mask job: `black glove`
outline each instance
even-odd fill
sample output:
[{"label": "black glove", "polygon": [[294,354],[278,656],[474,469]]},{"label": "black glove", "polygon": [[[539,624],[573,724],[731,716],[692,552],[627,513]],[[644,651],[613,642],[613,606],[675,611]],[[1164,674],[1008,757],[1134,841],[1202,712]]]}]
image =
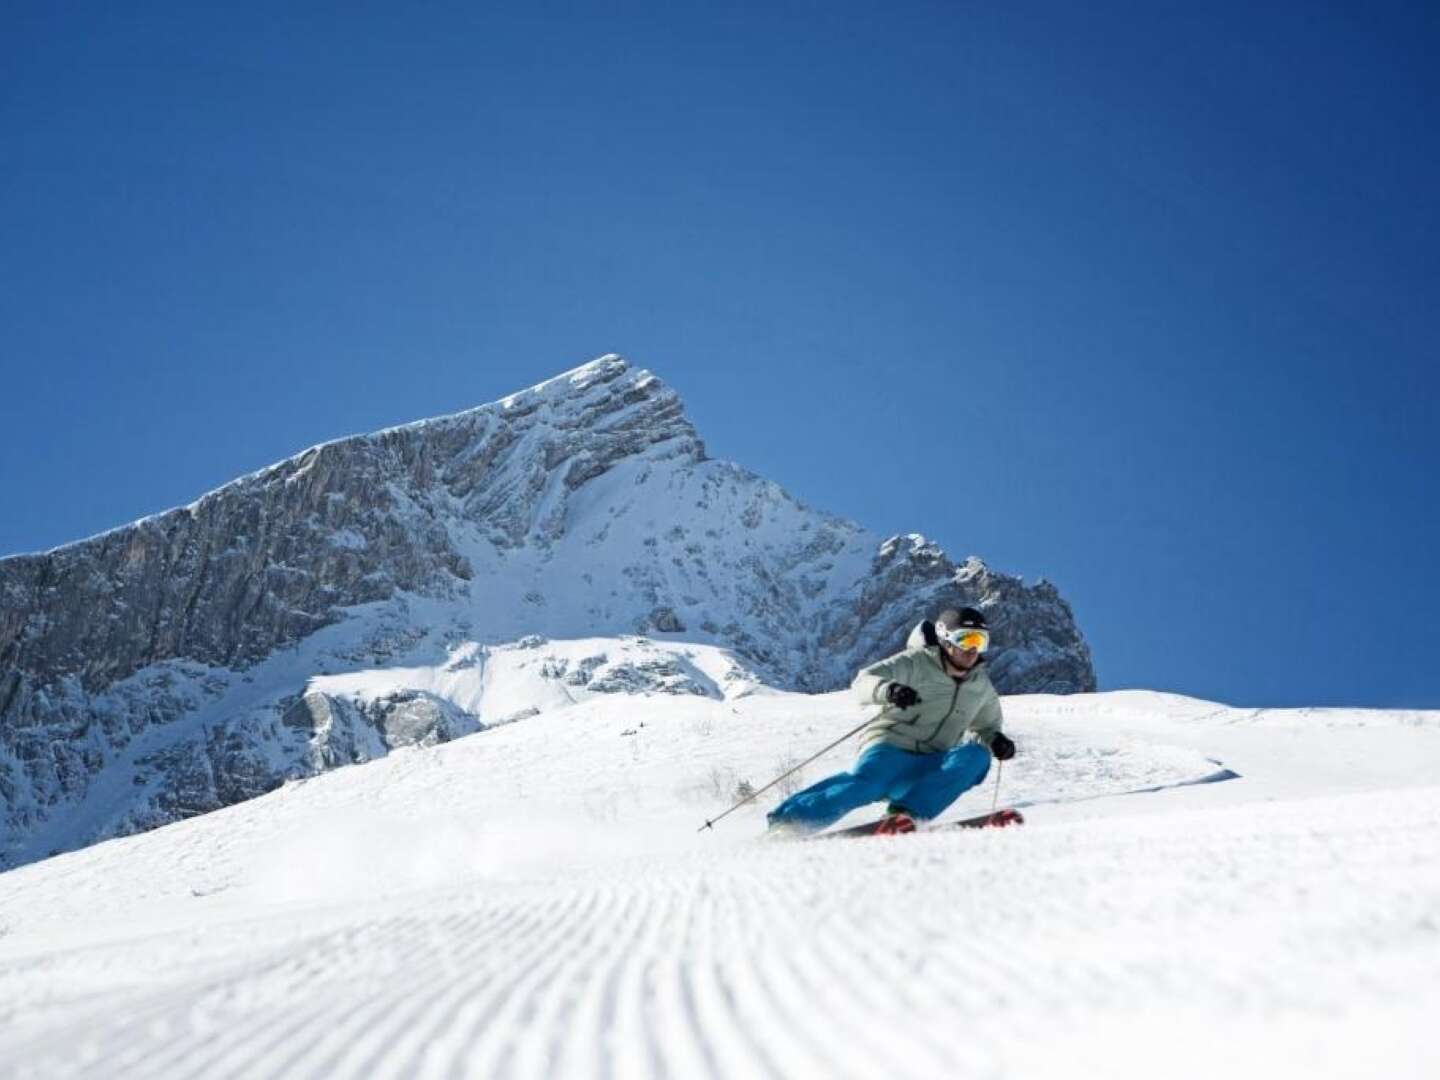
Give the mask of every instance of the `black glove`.
[{"label": "black glove", "polygon": [[1016,750],[1014,742],[1002,733],[998,732],[992,736],[990,747],[993,756],[997,759],[1003,761],[1011,759],[1014,755]]},{"label": "black glove", "polygon": [[887,687],[886,694],[887,701],[898,708],[907,709],[921,703],[921,699],[914,689],[906,685],[895,682],[891,682]]}]

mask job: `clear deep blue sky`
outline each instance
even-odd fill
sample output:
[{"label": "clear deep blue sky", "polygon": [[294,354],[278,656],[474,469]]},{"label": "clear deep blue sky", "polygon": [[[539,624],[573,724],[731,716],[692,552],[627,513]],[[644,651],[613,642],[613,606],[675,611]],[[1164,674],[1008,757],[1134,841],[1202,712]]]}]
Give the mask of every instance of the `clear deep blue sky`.
[{"label": "clear deep blue sky", "polygon": [[613,350],[679,389],[712,454],[748,465],[808,501],[884,533],[921,531],[949,550],[1062,588],[1091,643],[1103,688],[1161,688],[1247,705],[1440,705],[1435,435],[1440,327],[1437,5],[998,3],[535,4],[7,3],[0,73],[0,554],[45,549],[162,510],[319,441],[481,404]]}]

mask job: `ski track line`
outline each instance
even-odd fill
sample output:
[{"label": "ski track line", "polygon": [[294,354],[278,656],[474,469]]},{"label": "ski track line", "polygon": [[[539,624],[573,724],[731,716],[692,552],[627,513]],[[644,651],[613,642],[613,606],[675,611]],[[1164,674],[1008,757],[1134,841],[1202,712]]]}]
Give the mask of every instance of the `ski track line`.
[{"label": "ski track line", "polygon": [[[435,984],[422,962],[430,959],[422,945],[430,939],[423,918],[406,917],[380,924],[384,946],[379,955],[392,957],[396,967],[393,974],[380,970],[356,972],[360,978],[382,984],[349,1010],[338,1025],[320,1016],[317,1029],[335,1031],[335,1041],[348,1044],[361,1054],[374,1045],[386,1046],[417,1021],[416,1015],[425,1003],[424,992]],[[240,1062],[236,1075],[290,1076],[319,1074],[300,1065],[311,1049],[302,1036],[314,1033],[306,1028],[292,1025],[282,1036],[273,1040],[263,1055]],[[351,957],[339,957],[341,969]]]},{"label": "ski track line", "polygon": [[[337,968],[344,965],[346,954],[357,955],[354,942],[366,946],[358,955],[376,954],[375,946],[366,944],[367,935],[393,936],[393,920],[352,927],[313,938],[285,949],[285,958],[268,965],[246,964],[228,977],[211,977],[199,981],[198,992],[171,987],[149,999],[148,1013],[178,1012],[185,1017],[185,1031],[168,1033],[164,1039],[135,1040],[138,1014],[125,1014],[108,1022],[110,1042],[118,1041],[121,1048],[107,1061],[115,1072],[136,1068],[142,1074],[214,1076],[233,1072],[253,1073],[269,1055],[288,1052],[290,1057],[274,1064],[287,1067],[297,1052],[310,1049],[315,1041],[303,1038],[319,1032],[333,1032],[334,1026],[323,1024],[325,1010],[335,1005],[322,997],[314,1006],[304,1004],[315,997],[317,988],[329,989]],[[244,1008],[249,998],[259,999],[259,1008]],[[175,1010],[173,1004],[189,1000],[189,1008]],[[286,1021],[276,1029],[276,1012]],[[235,1017],[237,998],[241,1017]]]},{"label": "ski track line", "polygon": [[485,917],[479,912],[467,915],[447,914],[427,915],[407,920],[407,935],[393,943],[402,949],[402,972],[409,972],[408,978],[387,980],[384,992],[374,998],[370,1008],[349,1018],[344,1031],[337,1032],[338,1056],[330,1066],[305,1070],[306,1074],[318,1076],[335,1073],[369,1076],[405,1076],[404,1062],[424,1051],[423,1037],[452,1007],[451,998],[473,991],[491,973],[481,953],[483,945],[496,943],[495,933],[485,933]]},{"label": "ski track line", "polygon": [[694,958],[688,970],[682,966],[680,971],[690,1026],[699,1035],[698,1049],[719,1075],[779,1075],[779,1069],[771,1054],[758,1038],[756,1028],[747,1022],[736,1007],[735,998],[725,974],[724,960],[737,946],[725,937],[735,937],[733,930],[723,936],[716,924],[724,903],[733,893],[734,879],[713,873],[702,877],[697,886],[699,898],[689,919],[691,942],[688,951]]},{"label": "ski track line", "polygon": [[[543,929],[556,923],[554,910],[563,910],[564,898],[557,897],[527,919],[523,899],[508,898],[513,913],[522,917],[506,923],[525,930],[514,936],[477,935],[471,932],[464,917],[444,919],[438,926],[451,930],[452,959],[470,969],[464,977],[452,981],[448,988],[459,1005],[468,995],[482,993],[487,983],[496,984],[506,968],[530,968],[547,946]],[[401,1075],[402,1059],[395,1056],[392,1033],[403,1030],[428,1008],[434,1008],[437,1003],[423,994],[426,987],[435,992],[433,975],[424,964],[416,966],[420,993],[404,995],[411,1000],[403,1008],[393,994],[379,1003],[383,1011],[390,1013],[390,1023],[376,1022],[368,1016],[355,1017],[339,1041],[339,1051],[323,1068],[310,1075]],[[481,1024],[473,1036],[483,1040],[493,1028],[498,1010],[483,1008],[478,1012]]]},{"label": "ski track line", "polygon": [[[414,1019],[396,1032],[387,1056],[387,1063],[393,1066],[395,1076],[422,1075],[428,1049],[439,1041],[460,1000],[480,986],[488,973],[484,970],[468,970],[457,962],[457,954],[469,959],[472,952],[479,952],[475,943],[493,940],[497,935],[495,929],[485,927],[485,913],[477,911],[471,915],[450,915],[424,920],[422,924],[427,950],[436,957],[437,965],[444,973],[443,979],[435,986],[431,998],[418,1000]],[[448,931],[453,948],[441,933],[442,928]]]},{"label": "ski track line", "polygon": [[[627,895],[607,886],[611,909],[620,913],[618,926],[597,925],[589,931],[595,947],[569,959],[558,978],[532,1006],[532,1013],[547,1045],[547,1071],[552,1074],[615,1077],[679,1075],[674,1055],[689,1056],[685,1045],[676,1046],[657,1022],[658,1005],[654,990],[664,937],[677,922],[684,926],[685,890],[668,879],[649,883],[639,895]],[[520,1070],[521,1075],[540,1075],[529,1068]]]},{"label": "ski track line", "polygon": [[[812,1000],[824,1001],[828,1022],[845,1029],[854,1042],[847,1049],[847,1056],[862,1055],[866,1060],[856,1075],[882,1075],[894,1069],[894,1046],[883,1034],[895,1029],[891,1022],[897,1012],[913,1009],[908,985],[883,977],[894,965],[893,955],[879,956],[870,941],[876,928],[862,926],[840,913],[830,909],[817,917],[817,929],[822,930],[825,941],[817,941],[811,948],[798,952],[793,961],[813,991]],[[941,1074],[946,1061],[927,1026],[912,1030],[906,1025],[906,1040],[914,1050],[916,1042],[936,1064],[935,1076]],[[854,953],[827,944],[838,939]],[[848,956],[852,963],[846,964],[840,958]]]},{"label": "ski track line", "polygon": [[203,1077],[221,1077],[263,1073],[294,1044],[326,1030],[326,1010],[334,1005],[329,993],[340,981],[338,969],[346,955],[354,955],[356,945],[373,949],[370,939],[383,933],[384,922],[362,924],[315,937],[301,944],[288,963],[266,971],[257,971],[232,986],[222,988],[213,1000],[198,1002],[191,1015],[208,1007],[217,1014],[212,1024],[219,1036],[209,1036],[193,1022],[188,1040],[175,1047],[173,1064],[155,1074]]},{"label": "ski track line", "polygon": [[[474,1044],[493,1038],[502,1006],[521,975],[536,965],[551,946],[547,928],[553,918],[544,907],[538,909],[525,896],[507,898],[508,911],[493,936],[472,938],[457,947],[459,960],[470,968],[450,989],[447,1008],[437,1009],[436,1028],[444,1036],[422,1050],[416,1065],[422,1075],[485,1074],[467,1067],[466,1060],[475,1054]],[[339,1059],[334,1059],[314,1075],[336,1075],[340,1070]],[[396,1066],[403,1070],[407,1065],[402,1060]]]},{"label": "ski track line", "polygon": [[[385,944],[395,956],[396,975],[377,971],[384,985],[361,1004],[342,1012],[338,1023],[325,1024],[326,1038],[302,1048],[285,1065],[285,1075],[329,1076],[349,1072],[359,1075],[403,1075],[406,1063],[429,1054],[418,1032],[438,1029],[457,1012],[467,996],[479,993],[487,981],[496,978],[495,963],[504,961],[514,939],[511,930],[527,924],[525,904],[511,900],[500,907],[463,914],[441,913],[403,920],[397,927],[407,932],[392,934]],[[434,969],[439,967],[444,974],[437,980]],[[529,936],[519,935],[522,946]]]},{"label": "ski track line", "polygon": [[696,1025],[699,1030],[716,1033],[711,1044],[722,1075],[783,1077],[782,1072],[773,1056],[743,1019],[715,942],[713,904],[706,904],[703,918],[699,926],[699,939],[691,945],[693,954],[692,973],[686,978],[693,983],[696,1008]]},{"label": "ski track line", "polygon": [[[732,996],[724,987],[710,995],[703,985],[707,974],[720,973],[720,963],[713,958],[713,904],[704,882],[696,883],[691,872],[678,884],[668,879],[649,881],[640,893],[601,886],[602,899],[585,909],[589,923],[580,929],[581,951],[558,952],[550,963],[519,978],[501,996],[504,1004],[494,1023],[495,1038],[476,1047],[466,1064],[469,1071],[494,1076],[529,1075],[666,1076],[691,1075],[698,1062],[699,1075],[779,1074],[779,1070],[739,1016]],[[671,983],[681,989],[666,993],[664,942],[674,932],[673,945],[682,957],[696,944],[703,955],[689,965],[670,959]],[[724,1031],[719,1043],[734,1058],[722,1066],[710,1032]],[[521,1044],[512,1033],[532,1028],[529,1040]],[[716,1000],[723,1003],[712,1017],[701,1018]],[[660,1024],[663,1016],[679,1017],[679,1023]],[[733,1046],[747,1044],[748,1051],[735,1056]]]},{"label": "ski track line", "polygon": [[[595,963],[573,963],[563,982],[548,993],[548,1053],[552,1062],[558,1062],[557,1075],[584,1075],[588,1062],[595,1062],[599,1077],[662,1076],[665,1070],[653,1028],[645,1022],[644,970],[652,957],[656,929],[664,923],[665,912],[657,910],[655,891],[651,888],[638,903],[621,904],[625,921],[611,934],[600,933],[592,958]],[[630,1046],[639,1047],[627,1058],[624,1051]],[[624,1038],[636,1028],[637,1039]]]},{"label": "ski track line", "polygon": [[[883,1020],[894,1003],[873,988],[879,985],[873,970],[864,971],[859,982],[847,982],[826,955],[829,950],[822,946],[813,945],[789,958],[803,1001],[824,1002],[826,1010],[826,1031],[831,1026],[843,1028],[853,1041],[845,1048],[846,1062],[843,1068],[837,1064],[832,1071],[837,1075],[864,1076],[884,1075],[894,1071],[893,1046],[885,1041]],[[832,990],[837,987],[843,988],[843,993],[837,995]],[[824,1039],[825,1031],[819,1031],[818,1036]]]},{"label": "ski track line", "polygon": [[[694,1040],[700,1036],[698,1029],[688,1028],[672,1031],[659,1022],[663,1001],[658,992],[660,968],[666,963],[666,941],[685,940],[685,934],[676,932],[688,926],[686,909],[695,892],[693,884],[666,880],[658,897],[665,902],[658,911],[653,897],[648,905],[650,912],[637,923],[635,940],[619,953],[610,977],[605,1010],[597,1019],[601,1024],[594,1035],[644,1047],[644,1065],[649,1075],[657,1077],[684,1075],[688,1064],[698,1057]],[[607,1067],[601,1075],[619,1080],[635,1075],[642,1062],[624,1060],[609,1052],[604,1056]],[[571,1045],[572,1059],[582,1060],[587,1046],[581,1041]]]},{"label": "ski track line", "polygon": [[[529,1039],[510,1041],[499,1072],[503,1075],[538,1076],[567,1074],[561,1066],[565,1051],[564,1030],[582,1000],[586,982],[592,980],[604,986],[603,1000],[592,1004],[610,1014],[611,1023],[600,1029],[613,1037],[614,993],[613,978],[614,950],[632,939],[640,921],[649,913],[648,897],[629,903],[615,890],[603,885],[594,892],[597,902],[587,909],[587,916],[576,926],[581,940],[577,948],[561,951],[548,979],[527,982],[519,1005],[523,1031],[529,1032]],[[591,1050],[596,1060],[590,1065],[597,1075],[606,1075],[611,1048],[597,1039]]]},{"label": "ski track line", "polygon": [[[431,1001],[425,1002],[420,1020],[400,1030],[387,1057],[387,1072],[401,1077],[445,1075],[443,1047],[466,1001],[480,994],[497,973],[487,959],[496,942],[502,939],[507,928],[519,924],[520,909],[512,908],[507,910],[497,926],[483,933],[469,927],[466,917],[449,917],[430,927],[430,943],[447,967],[447,979]],[[330,1070],[316,1069],[314,1075],[331,1075]],[[442,926],[447,931],[448,939],[439,932]]]},{"label": "ski track line", "polygon": [[664,1022],[656,1025],[673,1036],[665,1041],[672,1075],[720,1080],[721,1074],[719,1063],[700,1023],[697,1011],[691,965],[685,962],[684,944],[698,937],[697,910],[703,906],[707,895],[705,882],[701,881],[691,886],[681,904],[673,934],[667,938],[671,950],[658,962],[653,984],[656,1000],[655,1013]]},{"label": "ski track line", "polygon": [[788,1011],[786,1002],[776,996],[755,957],[754,943],[743,939],[746,925],[765,926],[764,922],[750,924],[736,915],[737,908],[747,907],[755,882],[725,877],[716,883],[726,887],[710,889],[705,909],[708,917],[703,927],[703,962],[714,977],[718,1002],[723,1002],[731,1029],[744,1032],[756,1060],[750,1068],[759,1068],[772,1075],[793,1075],[797,1057],[813,1065],[812,1055],[790,1029],[794,1024],[776,1021]]},{"label": "ski track line", "polygon": [[[532,928],[542,923],[524,896],[506,896],[503,912],[488,929],[470,928],[466,916],[449,916],[434,926],[431,935],[435,947],[449,953],[455,976],[429,1008],[433,1013],[429,1039],[416,1037],[411,1048],[401,1047],[391,1055],[397,1076],[445,1074],[445,1035],[460,1028],[459,1020],[470,1002],[485,1001],[486,988],[499,982],[506,966],[534,962],[525,952],[513,953],[529,944],[537,932]],[[313,1072],[317,1077],[336,1073],[338,1061],[329,1061]]]},{"label": "ski track line", "polygon": [[[478,967],[456,989],[451,1006],[443,1017],[441,1029],[448,1037],[448,1041],[436,1041],[423,1053],[424,1075],[452,1075],[466,1072],[465,1063],[475,1052],[472,1044],[495,1038],[500,1010],[524,972],[534,967],[552,947],[550,925],[554,917],[539,913],[521,899],[507,915],[504,932],[496,940],[474,943],[466,953],[467,960],[472,952]],[[521,934],[511,928],[525,928]]]},{"label": "ski track line", "polygon": [[[512,942],[512,932],[533,917],[523,902],[509,901],[491,913],[443,916],[429,924],[425,938],[441,957],[448,976],[428,999],[423,994],[405,993],[412,1007],[404,1010],[406,1017],[430,1014],[429,1022],[416,1021],[396,1037],[396,1045],[383,1060],[385,1070],[397,1075],[432,1074],[438,1071],[435,1062],[443,1059],[441,1036],[453,1029],[467,1002],[481,996],[487,983],[497,979],[497,967]],[[337,1026],[326,1040],[297,1062],[293,1074],[324,1077],[340,1075],[346,1055],[353,1051],[357,1031],[364,1031],[369,1017],[356,1015]],[[434,980],[421,969],[419,980],[423,987],[435,987]],[[450,931],[450,937],[441,934],[442,929]],[[392,1005],[391,1012],[402,1011]]]},{"label": "ski track line", "polygon": [[478,1026],[460,1040],[470,1044],[458,1064],[468,1074],[499,1077],[518,1075],[517,1058],[524,1062],[527,1048],[538,1035],[531,1027],[537,1011],[537,997],[563,970],[568,956],[593,941],[594,931],[590,921],[599,913],[606,913],[607,900],[603,892],[572,887],[553,899],[533,925],[531,937],[518,943],[523,951],[507,965],[506,979],[492,987]]},{"label": "ski track line", "polygon": [[[326,1029],[325,1013],[332,988],[338,982],[344,956],[355,951],[355,945],[366,947],[379,928],[371,922],[317,937],[304,943],[289,965],[278,971],[260,974],[233,989],[230,996],[240,998],[241,1014],[227,1019],[224,1001],[208,1003],[220,1013],[215,1026],[225,1034],[219,1039],[194,1038],[184,1050],[185,1056],[175,1067],[175,1074],[190,1076],[232,1076],[263,1069],[296,1041]],[[247,998],[256,1003],[244,1009]]]},{"label": "ski track line", "polygon": [[[18,1057],[27,1049],[35,1053],[34,1067],[21,1075],[53,1075],[59,1068],[59,1058],[80,1059],[81,1074],[88,1074],[92,1065],[99,1070],[97,1075],[124,1076],[138,1069],[141,1075],[152,1075],[156,1065],[153,1053],[155,1045],[174,1048],[173,1016],[184,1009],[178,1007],[249,976],[253,972],[286,967],[292,946],[272,947],[270,957],[229,966],[220,971],[182,978],[142,996],[132,1004],[113,1005],[115,998],[125,999],[127,989],[107,990],[91,996],[98,1001],[113,1002],[87,1011],[87,1015],[35,1033],[16,1048]],[[132,949],[144,949],[146,940],[127,943]]]},{"label": "ski track line", "polygon": [[[828,916],[836,925],[826,937],[845,941],[847,949],[824,949],[816,958],[827,967],[836,983],[852,989],[851,997],[860,1007],[850,1030],[905,1030],[908,1050],[925,1056],[922,1071],[936,1076],[954,1073],[956,1055],[965,1056],[973,1045],[925,1021],[929,1014],[942,1021],[964,1013],[970,1003],[967,998],[973,991],[970,957],[941,958],[954,949],[945,933],[945,914],[921,937],[906,935],[898,938],[886,929],[891,913],[863,884],[830,901]],[[876,1048],[881,1057],[893,1061],[894,1047],[888,1040],[879,1039]],[[910,843],[908,836],[880,840],[880,844]],[[968,1064],[977,1072],[991,1063],[981,1058]],[[901,883],[898,891],[911,895],[924,894]],[[885,852],[887,867],[896,861]],[[957,994],[956,983],[966,988]]]},{"label": "ski track line", "polygon": [[[475,996],[458,1001],[450,1027],[451,1041],[458,1045],[447,1057],[437,1046],[429,1056],[438,1069],[504,1076],[515,1048],[510,1045],[517,1022],[522,1023],[534,1009],[535,986],[551,981],[569,956],[593,935],[586,913],[605,902],[601,893],[570,887],[561,895],[553,897],[537,912],[532,906],[523,922],[526,932],[507,941],[489,943],[498,947],[500,964],[485,984],[477,984]],[[534,1037],[534,1032],[521,1028],[523,1037]]]},{"label": "ski track line", "polygon": [[[768,928],[763,940],[737,952],[744,963],[741,973],[753,981],[759,993],[742,997],[742,1003],[752,1015],[748,1023],[768,1035],[777,1057],[784,1057],[786,1075],[796,1075],[799,1069],[834,1076],[851,1075],[847,1067],[835,1057],[826,1042],[824,1030],[815,1028],[816,1003],[823,1002],[826,1013],[829,1007],[824,996],[805,992],[814,989],[804,982],[794,964],[795,943],[809,936],[793,923],[783,897],[767,882],[768,902],[763,902],[755,879],[743,881],[744,889],[731,889],[727,894],[730,920],[737,930],[748,925]],[[785,933],[781,940],[774,940],[778,916],[783,917]]]},{"label": "ski track line", "polygon": [[[765,1023],[780,1019],[779,1032],[787,1038],[786,1071],[844,1076],[869,1076],[893,1071],[893,1048],[879,1047],[870,1033],[878,1018],[857,1004],[855,983],[835,976],[836,970],[825,961],[832,939],[822,909],[817,913],[800,902],[809,888],[808,859],[761,878],[740,879],[747,888],[739,894],[734,921],[740,927],[765,927],[765,937],[751,944],[746,952],[762,994],[750,1004],[754,1015],[745,1022],[766,1031]],[[855,1015],[854,1031],[862,1032],[858,1045],[846,1046],[843,1058],[837,1057],[833,1039],[837,1012]],[[863,978],[874,983],[882,967],[865,970]]]}]

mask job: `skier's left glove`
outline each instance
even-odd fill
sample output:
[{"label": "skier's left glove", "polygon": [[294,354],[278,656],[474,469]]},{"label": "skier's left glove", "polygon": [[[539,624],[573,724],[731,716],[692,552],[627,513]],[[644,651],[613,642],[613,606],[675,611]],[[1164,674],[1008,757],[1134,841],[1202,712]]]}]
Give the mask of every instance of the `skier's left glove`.
[{"label": "skier's left glove", "polygon": [[920,704],[922,700],[918,694],[912,687],[894,681],[886,686],[886,701],[900,709],[908,709]]},{"label": "skier's left glove", "polygon": [[990,747],[993,756],[998,760],[1004,761],[1013,758],[1016,749],[1014,742],[1002,733],[998,732],[992,736]]}]

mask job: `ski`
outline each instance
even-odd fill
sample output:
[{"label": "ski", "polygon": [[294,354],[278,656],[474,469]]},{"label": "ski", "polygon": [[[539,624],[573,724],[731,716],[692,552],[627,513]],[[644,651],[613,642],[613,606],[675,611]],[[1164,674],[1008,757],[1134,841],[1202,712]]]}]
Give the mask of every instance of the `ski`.
[{"label": "ski", "polygon": [[1017,809],[1007,808],[955,821],[945,821],[934,823],[919,829],[901,829],[891,830],[881,829],[887,818],[877,819],[858,825],[816,834],[805,839],[813,840],[846,837],[858,837],[878,835],[902,835],[916,831],[939,831],[952,828],[1000,828],[1023,824],[1025,820],[1023,814]]},{"label": "ski", "polygon": [[1018,809],[1007,808],[957,821],[942,823],[936,828],[1000,828],[1024,824],[1025,818]]}]

